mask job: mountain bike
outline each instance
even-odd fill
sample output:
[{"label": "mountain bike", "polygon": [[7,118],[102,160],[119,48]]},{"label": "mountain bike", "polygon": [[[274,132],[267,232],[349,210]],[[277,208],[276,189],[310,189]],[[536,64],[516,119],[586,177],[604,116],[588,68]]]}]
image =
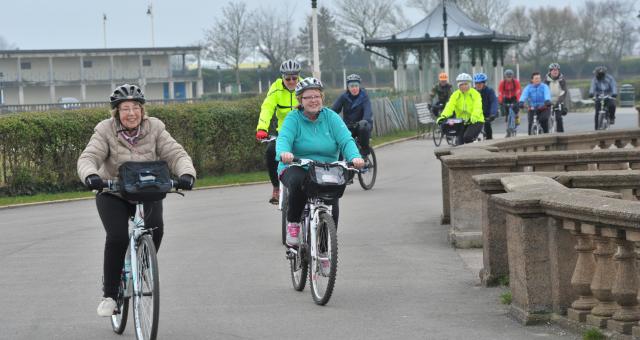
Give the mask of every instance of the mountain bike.
[{"label": "mountain bike", "polygon": [[301,241],[298,247],[286,247],[286,257],[289,261],[293,288],[297,291],[304,290],[307,278],[309,278],[312,297],[315,303],[319,305],[325,305],[329,300],[332,294],[336,279],[338,260],[338,246],[336,228],[332,215],[332,205],[343,193],[351,172],[358,172],[349,163],[342,161],[330,163],[322,163],[307,159],[294,159],[290,166],[308,167],[307,176],[308,180],[305,189],[307,193],[307,199],[302,216],[302,225],[299,236]]},{"label": "mountain bike", "polygon": [[[158,263],[155,246],[152,237],[153,228],[146,228],[144,220],[144,206],[143,201],[137,201],[134,215],[130,217],[129,226],[130,239],[121,276],[121,280],[116,299],[117,308],[111,319],[111,324],[114,332],[121,335],[126,327],[129,308],[129,300],[133,297],[133,317],[135,329],[136,339],[141,340],[151,340],[156,339],[159,321],[159,278]],[[116,180],[106,180],[104,191],[118,192],[121,184]],[[176,188],[178,181],[171,181],[172,188]]]},{"label": "mountain bike", "polygon": [[609,129],[610,125],[610,115],[607,104],[606,106],[607,101],[612,99],[611,95],[597,94],[594,99],[595,103],[600,103],[600,109],[597,114],[597,120],[598,124],[597,130],[605,130]]},{"label": "mountain bike", "polygon": [[529,114],[533,116],[533,120],[531,128],[531,135],[541,135],[545,132],[544,131],[539,121],[538,114],[539,110],[540,109],[537,108],[533,109],[529,109]]},{"label": "mountain bike", "polygon": [[555,133],[556,131],[556,113],[555,108],[552,108],[550,111],[549,119],[548,120],[548,132],[551,133]]},{"label": "mountain bike", "polygon": [[433,126],[432,135],[433,141],[435,146],[438,147],[441,145],[444,136],[443,131],[440,124],[435,123],[439,115],[434,114],[438,111],[438,113],[442,111],[443,105],[441,104],[428,104],[428,108],[434,122]]},{"label": "mountain bike", "polygon": [[[377,160],[375,152],[373,147],[369,147],[369,153],[365,158],[364,154],[363,157],[365,163],[364,167],[358,172],[358,180],[361,186],[364,190],[368,190],[372,189],[375,183],[377,175]],[[356,143],[362,156],[362,147],[360,144],[358,139],[356,137]]]},{"label": "mountain bike", "polygon": [[515,103],[508,103],[510,104],[505,104],[508,108],[507,122],[506,137],[515,137],[517,134],[517,130],[516,117],[516,113],[514,109],[513,110],[514,104]]}]

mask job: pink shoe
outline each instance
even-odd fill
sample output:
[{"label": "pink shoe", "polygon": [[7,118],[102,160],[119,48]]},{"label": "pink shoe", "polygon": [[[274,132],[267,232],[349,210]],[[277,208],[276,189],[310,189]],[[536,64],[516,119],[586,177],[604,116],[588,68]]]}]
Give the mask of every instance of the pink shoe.
[{"label": "pink shoe", "polygon": [[286,241],[287,245],[291,246],[292,247],[296,247],[300,244],[299,243],[300,223],[294,222],[290,222],[287,226],[287,230]]}]

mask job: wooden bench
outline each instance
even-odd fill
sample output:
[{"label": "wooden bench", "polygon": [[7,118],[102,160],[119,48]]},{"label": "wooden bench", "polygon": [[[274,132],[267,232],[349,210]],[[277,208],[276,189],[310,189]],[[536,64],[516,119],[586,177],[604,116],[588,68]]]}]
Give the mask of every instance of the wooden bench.
[{"label": "wooden bench", "polygon": [[435,122],[428,103],[415,103],[415,106],[417,115],[417,125],[418,137],[422,136],[425,137],[428,132],[430,132]]},{"label": "wooden bench", "polygon": [[583,99],[582,93],[581,92],[579,88],[571,88],[569,89],[568,90],[569,99],[571,103],[572,104],[578,106],[576,107],[585,106],[589,106],[594,105],[594,104],[593,100],[589,99]]}]

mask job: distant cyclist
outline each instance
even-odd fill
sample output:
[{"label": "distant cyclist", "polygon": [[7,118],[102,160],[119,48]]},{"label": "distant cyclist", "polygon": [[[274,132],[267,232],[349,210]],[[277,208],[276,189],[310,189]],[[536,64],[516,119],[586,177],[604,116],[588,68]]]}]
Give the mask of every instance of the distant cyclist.
[{"label": "distant cyclist", "polygon": [[557,63],[551,63],[549,66],[549,71],[545,79],[544,83],[549,86],[551,97],[551,101],[554,107],[562,104],[561,114],[556,116],[556,132],[564,132],[563,121],[563,116],[568,113],[565,102],[567,91],[566,82],[563,75],[560,71],[560,65]]},{"label": "distant cyclist", "polygon": [[549,133],[549,126],[548,122],[550,113],[551,100],[549,88],[547,85],[541,82],[541,74],[538,72],[533,72],[531,78],[531,83],[526,86],[521,95],[519,103],[519,108],[524,108],[525,103],[527,103],[529,107],[528,122],[528,134],[531,135],[531,130],[533,122],[534,111],[537,112],[538,120],[539,121],[544,133]]},{"label": "distant cyclist", "polygon": [[513,107],[512,107],[516,114],[516,125],[520,125],[519,109],[517,105],[521,94],[521,85],[518,79],[515,79],[513,70],[507,69],[504,73],[504,79],[500,81],[498,88],[498,102],[501,107],[502,113],[505,117],[505,120],[508,115],[509,111],[507,107],[508,104],[513,104]]},{"label": "distant cyclist", "polygon": [[[268,138],[268,132],[274,112],[278,120],[277,131],[279,131],[287,114],[298,106],[298,101],[295,95],[295,88],[299,78],[301,67],[299,63],[292,59],[283,62],[280,67],[281,77],[276,80],[271,86],[262,104],[260,112],[259,121],[257,126],[256,139],[261,140]],[[273,187],[269,202],[272,204],[278,204],[279,196],[279,182],[277,174],[277,169],[278,163],[276,160],[275,145],[275,141],[271,141],[267,147],[265,157],[269,176]]]},{"label": "distant cyclist", "polygon": [[491,122],[496,118],[497,114],[497,98],[494,90],[486,85],[488,78],[485,73],[476,73],[473,78],[475,89],[481,94],[482,100],[482,105],[484,117],[484,126],[485,136],[487,140],[492,139],[492,129]]},{"label": "distant cyclist", "polygon": [[[597,66],[594,71],[594,78],[592,79],[589,91],[589,97],[593,98],[596,95],[608,95],[613,98],[617,98],[617,88],[615,79],[610,75],[605,73],[607,70],[605,66]],[[610,117],[609,122],[612,126],[615,122],[615,112],[616,110],[615,99],[605,99],[604,103],[608,109]],[[595,129],[598,130],[598,113],[600,110],[600,102],[596,100],[595,111]]]},{"label": "distant cyclist", "polygon": [[370,100],[365,89],[361,87],[361,77],[356,74],[352,74],[346,77],[347,90],[341,95],[337,99],[332,106],[332,110],[338,113],[342,113],[344,122],[354,137],[357,137],[359,143],[362,148],[361,153],[364,158],[370,153],[369,148],[370,137],[373,126],[373,118]]},{"label": "distant cyclist", "polygon": [[459,89],[453,92],[443,111],[437,120],[437,124],[441,124],[454,115],[458,118],[463,120],[462,128],[458,132],[458,141],[463,144],[474,142],[481,132],[485,121],[482,108],[482,98],[479,92],[471,87],[472,77],[466,73],[461,73],[456,78],[456,82]]},{"label": "distant cyclist", "polygon": [[431,89],[430,98],[431,102],[435,104],[432,107],[432,112],[434,116],[439,117],[440,113],[448,101],[453,91],[452,86],[448,81],[448,74],[442,71],[439,75],[439,82]]}]

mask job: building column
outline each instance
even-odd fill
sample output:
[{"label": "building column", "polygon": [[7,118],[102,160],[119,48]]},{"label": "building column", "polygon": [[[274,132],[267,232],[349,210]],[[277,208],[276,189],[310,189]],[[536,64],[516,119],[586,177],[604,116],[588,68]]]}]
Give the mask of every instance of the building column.
[{"label": "building column", "polygon": [[[202,67],[201,64],[201,60],[200,51],[197,56],[197,74],[198,80],[197,78],[196,93],[196,97],[198,98],[202,97],[203,93],[204,93],[203,88]],[[261,83],[260,85],[260,93],[261,91]]]},{"label": "building column", "polygon": [[21,58],[19,55],[17,58],[17,72],[18,92],[18,104],[23,106],[24,102],[24,93],[22,80],[21,63]]},{"label": "building column", "polygon": [[193,97],[193,91],[192,86],[193,88],[193,83],[189,81],[186,81],[185,84],[185,98],[188,99],[192,99]]},{"label": "building column", "polygon": [[53,57],[49,56],[48,58],[49,66],[49,81],[50,99],[50,103],[56,103],[55,96],[56,98],[55,89],[54,79],[53,68]]},{"label": "building column", "polygon": [[168,99],[172,100],[173,98],[174,100],[174,82],[172,70],[171,59],[171,55],[167,55],[168,65]]},{"label": "building column", "polygon": [[145,90],[146,80],[144,76],[143,67],[143,56],[144,55],[140,54],[138,60],[139,58],[139,69],[138,67],[139,75],[138,82],[141,89],[143,93],[147,91]]},{"label": "building column", "polygon": [[114,88],[115,90],[114,74],[113,75],[114,65],[114,59],[113,55],[110,55],[109,58],[110,59],[109,62],[110,62],[109,67],[109,77],[112,91]]},{"label": "building column", "polygon": [[84,69],[84,59],[82,55],[78,58],[80,58],[80,80],[81,86],[80,84],[81,90],[81,101],[85,102],[86,100],[86,87]]}]

